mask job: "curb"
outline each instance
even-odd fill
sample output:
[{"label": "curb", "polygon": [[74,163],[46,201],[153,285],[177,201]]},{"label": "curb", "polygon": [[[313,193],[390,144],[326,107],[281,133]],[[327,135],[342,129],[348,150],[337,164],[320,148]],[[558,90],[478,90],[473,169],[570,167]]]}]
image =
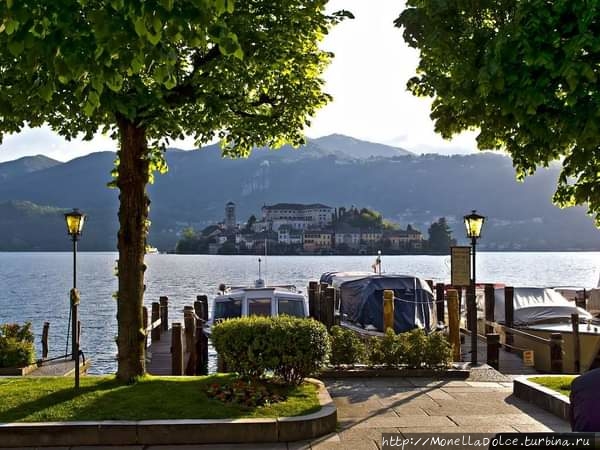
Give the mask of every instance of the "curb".
[{"label": "curb", "polygon": [[294,417],[243,419],[197,419],[175,420],[61,422],[31,423],[0,423],[0,437],[1,447],[23,447],[105,445],[154,445],[281,442],[313,439],[335,431],[337,422],[337,410],[323,382],[313,379],[306,379],[318,387],[318,398],[322,409],[315,413]]},{"label": "curb", "polygon": [[570,401],[568,397],[550,389],[533,382],[528,379],[542,376],[547,377],[552,375],[533,375],[516,378],[513,383],[513,394],[517,397],[536,405],[566,421],[570,421]]},{"label": "curb", "polygon": [[470,370],[454,369],[450,369],[442,371],[438,371],[429,369],[405,369],[383,368],[359,368],[353,368],[327,369],[320,372],[320,378],[326,379],[337,378],[362,378],[385,377],[409,377],[420,378],[425,377],[439,379],[467,379],[470,374]]}]

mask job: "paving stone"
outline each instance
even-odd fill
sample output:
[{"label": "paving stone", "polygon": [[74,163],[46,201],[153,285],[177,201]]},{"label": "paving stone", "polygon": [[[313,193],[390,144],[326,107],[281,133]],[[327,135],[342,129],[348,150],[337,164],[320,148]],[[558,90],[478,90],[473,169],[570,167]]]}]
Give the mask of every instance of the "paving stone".
[{"label": "paving stone", "polygon": [[434,400],[454,400],[454,398],[449,394],[442,389],[437,389],[427,392],[425,395]]},{"label": "paving stone", "polygon": [[487,425],[506,425],[529,424],[534,424],[538,423],[535,419],[525,414],[497,414],[493,415],[451,415],[449,418],[460,426]]},{"label": "paving stone", "polygon": [[396,428],[417,427],[421,428],[436,427],[450,427],[456,425],[446,417],[438,416],[402,416],[404,417],[390,418],[380,418],[368,419],[354,425],[358,428]]},{"label": "paving stone", "polygon": [[355,417],[397,417],[397,415],[393,409],[387,408],[380,404],[377,408],[369,408],[349,406],[338,407],[337,414],[338,418]]},{"label": "paving stone", "polygon": [[405,406],[398,406],[393,408],[393,410],[397,415],[401,417],[410,416],[426,416],[430,415],[422,408],[411,405],[407,405]]},{"label": "paving stone", "polygon": [[399,428],[390,427],[388,428],[352,428],[343,430],[338,433],[341,441],[349,441],[364,440],[369,439],[380,443],[383,432],[384,433],[399,433]]},{"label": "paving stone", "polygon": [[311,447],[312,450],[378,450],[379,448],[376,442],[372,440],[357,440],[355,441],[343,441],[335,443],[325,443],[313,444]]}]

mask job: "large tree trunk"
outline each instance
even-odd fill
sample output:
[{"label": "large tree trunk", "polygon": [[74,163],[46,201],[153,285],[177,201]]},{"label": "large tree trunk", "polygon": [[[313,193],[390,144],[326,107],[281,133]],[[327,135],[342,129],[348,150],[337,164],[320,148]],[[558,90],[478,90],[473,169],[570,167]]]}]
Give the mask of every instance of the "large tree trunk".
[{"label": "large tree trunk", "polygon": [[118,361],[117,378],[123,381],[130,382],[145,373],[145,351],[142,312],[144,288],[144,258],[146,246],[147,225],[149,202],[146,192],[146,186],[149,178],[148,171],[149,166],[146,158],[148,151],[145,133],[145,129],[120,116],[118,123],[121,141],[120,146],[117,185],[120,191],[118,246],[119,253],[118,270],[117,314],[118,330]]}]

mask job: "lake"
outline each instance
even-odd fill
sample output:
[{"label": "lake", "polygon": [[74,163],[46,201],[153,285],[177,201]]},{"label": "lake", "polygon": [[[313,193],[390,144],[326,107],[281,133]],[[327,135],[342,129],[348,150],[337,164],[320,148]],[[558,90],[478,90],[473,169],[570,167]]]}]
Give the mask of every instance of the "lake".
[{"label": "lake", "polygon": [[[32,321],[39,355],[41,351],[40,339],[43,321],[50,322],[50,357],[65,354],[69,309],[68,296],[72,281],[72,253],[0,253],[0,323]],[[151,254],[146,257],[147,264],[145,302],[148,307],[163,294],[170,298],[169,319],[183,319],[183,305],[192,305],[198,294],[214,295],[220,283],[235,285],[251,284],[258,276],[258,256],[174,255]],[[90,373],[110,373],[116,371],[116,303],[112,296],[117,289],[116,266],[117,253],[78,253],[78,288],[81,294],[80,315],[82,330],[81,347],[86,356],[94,361]],[[516,286],[560,286],[597,287],[600,271],[600,252],[546,253],[503,253],[477,252],[477,281],[501,283]],[[318,279],[323,272],[336,270],[359,271],[370,271],[375,256],[272,256],[262,259],[262,273],[268,284],[294,284],[304,292],[309,281]],[[411,274],[439,282],[450,282],[450,256],[407,255],[384,256],[382,258],[382,271]]]}]

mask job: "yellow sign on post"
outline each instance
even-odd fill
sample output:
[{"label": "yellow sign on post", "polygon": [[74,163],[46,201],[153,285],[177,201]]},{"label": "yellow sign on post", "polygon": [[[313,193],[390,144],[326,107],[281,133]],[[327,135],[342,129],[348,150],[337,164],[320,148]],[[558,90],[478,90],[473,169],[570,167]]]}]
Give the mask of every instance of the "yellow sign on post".
[{"label": "yellow sign on post", "polygon": [[524,351],[523,352],[523,362],[525,366],[534,366],[534,351],[532,350],[526,350]]},{"label": "yellow sign on post", "polygon": [[470,286],[471,267],[470,252],[471,248],[467,246],[453,246],[451,249],[451,284],[454,286]]}]

